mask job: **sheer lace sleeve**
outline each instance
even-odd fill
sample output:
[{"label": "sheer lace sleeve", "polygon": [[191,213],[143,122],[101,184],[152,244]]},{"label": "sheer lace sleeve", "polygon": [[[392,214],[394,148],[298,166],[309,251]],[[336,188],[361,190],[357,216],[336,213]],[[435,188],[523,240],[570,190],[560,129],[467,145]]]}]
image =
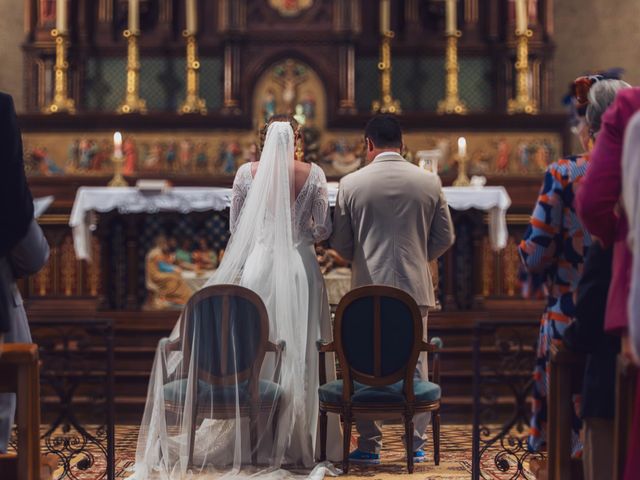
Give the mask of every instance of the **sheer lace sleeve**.
[{"label": "sheer lace sleeve", "polygon": [[315,173],[314,183],[315,189],[312,210],[313,225],[312,234],[314,242],[319,242],[329,238],[332,231],[332,226],[329,207],[327,183],[325,175],[321,168],[314,165]]},{"label": "sheer lace sleeve", "polygon": [[251,184],[251,164],[248,163],[240,167],[235,176],[232,191],[230,213],[230,230],[231,234],[235,233],[243,206]]}]

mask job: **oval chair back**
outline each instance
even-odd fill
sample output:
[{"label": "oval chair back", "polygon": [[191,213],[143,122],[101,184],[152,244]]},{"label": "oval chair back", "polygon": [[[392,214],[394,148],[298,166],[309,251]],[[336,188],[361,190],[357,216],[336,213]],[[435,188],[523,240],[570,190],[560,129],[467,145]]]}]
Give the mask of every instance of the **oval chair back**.
[{"label": "oval chair back", "polygon": [[247,381],[251,383],[257,382],[260,370],[267,350],[269,325],[267,311],[261,299],[255,292],[237,285],[214,285],[203,289],[192,296],[185,308],[183,317],[182,334],[183,350],[186,361],[183,368],[189,368],[190,361],[195,361],[199,379],[203,380],[213,385],[235,385]]},{"label": "oval chair back", "polygon": [[422,316],[416,303],[410,295],[403,291],[394,287],[373,285],[356,288],[343,297],[337,308],[334,329],[334,342],[342,370],[343,380],[343,400],[348,402],[354,392],[353,381],[372,386],[387,386],[404,379],[404,393],[408,402],[414,401],[413,379],[423,336]]}]

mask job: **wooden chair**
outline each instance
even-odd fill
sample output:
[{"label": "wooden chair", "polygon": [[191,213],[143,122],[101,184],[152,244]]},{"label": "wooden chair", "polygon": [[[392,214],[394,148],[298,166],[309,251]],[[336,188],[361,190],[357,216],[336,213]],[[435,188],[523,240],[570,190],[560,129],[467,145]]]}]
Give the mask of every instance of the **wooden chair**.
[{"label": "wooden chair", "polygon": [[550,366],[548,394],[548,476],[549,480],[562,480],[574,478],[572,466],[571,448],[573,404],[572,400],[573,392],[581,390],[585,365],[585,356],[568,350],[562,344],[552,344],[550,351]]},{"label": "wooden chair", "polygon": [[[260,297],[252,291],[236,285],[216,285],[202,289],[190,298],[185,310],[179,339],[165,344],[167,355],[172,351],[182,351],[184,360],[182,367],[170,379],[164,371],[165,383],[164,388],[166,409],[179,414],[184,411],[185,402],[190,399],[191,418],[187,419],[189,466],[193,463],[194,444],[198,418],[236,419],[236,395],[239,397],[239,415],[250,419],[251,462],[257,465],[258,441],[257,425],[259,413],[276,411],[275,420],[282,391],[277,384],[259,377],[266,351],[276,354],[276,379],[278,374],[284,342],[276,344],[269,341],[269,324],[267,311]],[[194,379],[190,396],[186,394],[189,363],[193,355]],[[277,426],[274,422],[273,432]]]},{"label": "wooden chair", "polygon": [[636,393],[636,388],[638,373],[638,369],[627,356],[623,354],[618,355],[616,378],[616,398],[614,425],[614,461],[613,480],[623,479],[630,433],[632,426]]},{"label": "wooden chair", "polygon": [[[344,422],[343,445],[343,471],[348,474],[350,440],[354,419],[381,420],[399,418],[404,420],[408,472],[413,473],[414,467],[412,443],[414,414],[433,412],[432,421],[435,465],[439,465],[440,429],[440,404],[441,390],[439,386],[439,346],[428,344],[423,341],[423,327],[421,313],[413,298],[402,290],[385,286],[366,286],[353,290],[343,297],[338,306],[334,326],[334,341],[330,343],[319,342],[320,361],[319,418],[321,441],[321,461],[326,460],[327,412],[341,414]],[[414,378],[419,353],[424,351],[434,353],[433,383]],[[326,352],[336,352],[341,366],[342,379],[326,383],[325,357]]]},{"label": "wooden chair", "polygon": [[0,393],[10,393],[15,392],[17,396],[16,422],[18,430],[18,436],[17,455],[7,454],[0,454],[0,478],[4,479],[36,480],[40,479],[40,397],[38,353],[38,347],[34,344],[4,344],[0,349]]}]

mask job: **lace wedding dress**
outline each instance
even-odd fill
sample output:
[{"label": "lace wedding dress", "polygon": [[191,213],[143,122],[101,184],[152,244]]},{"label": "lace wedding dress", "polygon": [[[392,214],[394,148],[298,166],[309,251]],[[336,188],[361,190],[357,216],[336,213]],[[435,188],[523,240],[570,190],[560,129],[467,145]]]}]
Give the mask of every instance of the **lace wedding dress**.
[{"label": "lace wedding dress", "polygon": [[[184,310],[170,338],[160,341],[154,362],[143,420],[139,434],[134,477],[138,480],[149,478],[161,479],[240,477],[258,475],[281,479],[292,475],[290,469],[300,470],[314,478],[338,473],[327,464],[315,465],[318,407],[318,358],[316,340],[331,338],[330,313],[324,282],[316,259],[314,243],[328,238],[331,232],[326,181],[323,171],[314,164],[299,194],[295,192],[294,133],[288,122],[275,122],[269,127],[259,166],[253,177],[250,163],[240,168],[234,181],[230,221],[231,237],[219,269],[205,285],[238,284],[256,292],[264,302],[269,316],[269,339],[274,342],[284,341],[286,345],[279,370],[275,368],[273,355],[266,355],[259,377],[281,392],[279,406],[261,415],[258,461],[259,467],[252,467],[248,420],[239,418],[240,405],[244,384],[238,380],[235,386],[236,418],[231,420],[214,420],[219,405],[214,400],[219,393],[202,384],[192,370],[202,352],[216,347],[201,344],[196,335],[177,351],[169,351],[167,344],[180,340],[182,319],[195,313]],[[170,378],[179,378],[184,392],[196,391],[198,413],[195,426],[191,425],[192,412],[187,401],[181,402],[179,412],[168,407],[176,395],[167,382]],[[329,425],[328,455],[331,460],[339,460],[340,435],[337,417]],[[241,361],[244,345],[239,340],[243,333],[231,331],[232,361]],[[193,461],[189,465],[187,440],[194,427],[195,433]],[[336,375],[332,358],[327,360],[328,377]]]}]

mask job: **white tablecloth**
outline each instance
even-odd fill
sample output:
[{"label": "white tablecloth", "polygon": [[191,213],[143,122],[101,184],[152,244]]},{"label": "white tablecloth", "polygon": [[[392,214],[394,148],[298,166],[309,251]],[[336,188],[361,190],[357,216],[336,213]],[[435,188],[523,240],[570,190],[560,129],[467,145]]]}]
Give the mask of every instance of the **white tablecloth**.
[{"label": "white tablecloth", "polygon": [[[77,192],[69,223],[73,231],[74,245],[77,258],[90,260],[90,236],[92,227],[88,213],[94,211],[101,213],[116,210],[121,213],[152,213],[171,211],[185,214],[193,211],[222,210],[230,206],[231,189],[215,187],[177,187],[162,193],[143,193],[133,187],[114,188],[106,187],[81,187]],[[506,220],[506,212],[511,204],[511,200],[504,187],[444,187],[443,191],[449,206],[456,210],[466,210],[472,208],[489,212],[489,239],[494,250],[500,250],[506,246],[508,235]],[[329,201],[331,206],[335,205],[337,193],[337,183],[329,183]]]}]

